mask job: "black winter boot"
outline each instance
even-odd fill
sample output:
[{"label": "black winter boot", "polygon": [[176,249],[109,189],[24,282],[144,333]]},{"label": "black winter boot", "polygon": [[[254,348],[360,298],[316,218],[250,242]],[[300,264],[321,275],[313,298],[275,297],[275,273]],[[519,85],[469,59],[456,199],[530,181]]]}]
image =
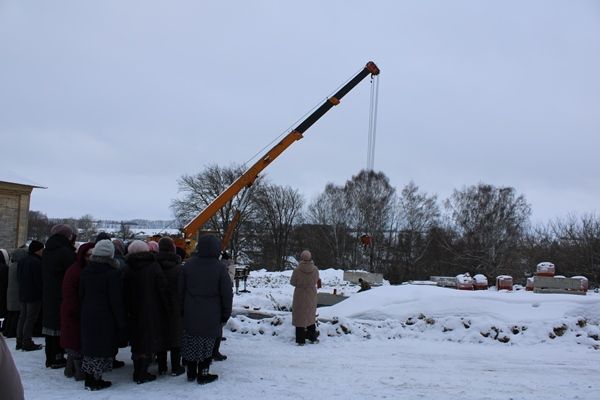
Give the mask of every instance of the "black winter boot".
[{"label": "black winter boot", "polygon": [[189,361],[185,364],[187,364],[187,377],[188,381],[192,382],[192,381],[196,380],[196,379],[198,375],[198,363]]},{"label": "black winter boot", "polygon": [[220,345],[222,340],[221,336],[215,340],[215,343],[213,349],[212,359],[215,361],[223,361],[227,359],[227,356],[220,353]]},{"label": "black winter boot", "polygon": [[171,367],[171,375],[173,376],[177,376],[181,375],[185,372],[185,368],[181,365],[180,348],[173,348],[170,353]]},{"label": "black winter boot", "polygon": [[75,375],[74,373],[74,377],[76,381],[80,381],[84,380],[85,376],[85,375],[82,369],[82,360],[80,357],[79,359],[75,359],[73,360]]},{"label": "black winter boot", "polygon": [[104,389],[110,387],[112,383],[109,381],[105,381],[100,378],[96,379],[92,374],[85,373],[85,380],[84,385],[85,389],[92,391],[95,391]]},{"label": "black winter boot", "polygon": [[21,350],[22,348],[22,339],[18,338],[16,340],[16,345],[15,349],[17,350]]},{"label": "black winter boot", "polygon": [[209,369],[211,361],[211,359],[208,359],[199,364],[199,373],[197,379],[197,383],[202,385],[210,383],[218,379],[218,375],[212,374],[209,373]]},{"label": "black winter boot", "polygon": [[[37,344],[32,341],[34,340],[25,340],[21,345],[21,350],[24,351],[36,351],[41,349],[44,347],[40,344]],[[51,365],[47,365],[48,368]],[[47,355],[48,357],[48,352]]]},{"label": "black winter boot", "polygon": [[296,338],[296,343],[299,345],[304,345],[306,340],[306,329],[303,327],[297,327],[295,328]]},{"label": "black winter boot", "polygon": [[163,375],[166,374],[167,370],[167,353],[166,351],[162,351],[157,353],[158,373],[159,375]]},{"label": "black winter boot", "polygon": [[314,324],[307,327],[306,330],[307,339],[308,339],[310,343],[319,343],[318,339],[319,333],[316,329],[316,325]]},{"label": "black winter boot", "polygon": [[[134,361],[134,381],[138,384],[142,384],[148,382],[154,381],[156,379],[156,375],[148,373],[148,368],[152,359],[145,357]],[[138,366],[137,371],[138,371],[136,380],[135,366],[137,360]]]},{"label": "black winter boot", "polygon": [[73,378],[75,375],[74,359],[71,355],[67,355],[66,365],[64,369],[64,373],[65,377],[69,378]]}]

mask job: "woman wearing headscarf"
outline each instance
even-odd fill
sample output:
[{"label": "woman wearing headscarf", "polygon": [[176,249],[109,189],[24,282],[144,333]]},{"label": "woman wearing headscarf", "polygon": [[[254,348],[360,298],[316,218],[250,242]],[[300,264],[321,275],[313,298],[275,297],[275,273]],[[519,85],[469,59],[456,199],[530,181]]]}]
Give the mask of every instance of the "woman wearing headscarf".
[{"label": "woman wearing headscarf", "polygon": [[123,305],[123,292],[121,278],[117,263],[114,259],[114,247],[110,240],[106,239],[97,242],[92,250],[92,254],[86,266],[81,270],[79,291],[81,304],[81,353],[83,357],[82,369],[85,374],[85,388],[92,391],[104,389],[111,386],[111,382],[102,380],[103,373],[112,369],[114,356],[118,348],[125,346],[127,336],[126,329],[125,311]]},{"label": "woman wearing headscarf", "polygon": [[226,269],[219,259],[221,251],[220,241],[213,235],[206,235],[199,238],[195,253],[186,262],[183,266],[179,282],[180,301],[183,307],[183,320],[184,330],[182,338],[182,356],[187,364],[187,373],[188,381],[196,381],[200,384],[206,384],[217,379],[219,375],[209,373],[215,342],[222,334],[222,327],[227,321],[231,315],[233,294],[231,280]]},{"label": "woman wearing headscarf", "polygon": [[153,358],[154,354],[166,348],[166,335],[167,326],[166,317],[169,311],[169,303],[167,293],[167,284],[165,276],[153,253],[145,242],[136,239],[129,245],[126,259],[127,265],[124,271],[124,299],[130,333],[130,342],[134,368],[133,381],[139,384],[155,380],[157,375],[148,373],[148,368]]},{"label": "woman wearing headscarf", "polygon": [[312,260],[312,256],[309,250],[303,250],[300,256],[300,263],[294,270],[290,279],[290,283],[294,288],[292,308],[292,323],[296,328],[296,343],[299,345],[304,345],[307,338],[312,343],[316,343],[318,334],[315,326],[317,301],[317,287],[320,281],[318,268],[314,264]]},{"label": "woman wearing headscarf", "polygon": [[75,263],[68,268],[63,280],[62,291],[61,316],[61,337],[60,341],[61,347],[67,352],[67,363],[64,371],[64,375],[69,378],[74,377],[76,381],[84,380],[84,375],[82,370],[81,341],[80,333],[81,315],[81,305],[79,296],[80,276],[87,263],[88,259],[92,256],[92,250],[94,247],[94,243],[88,242],[80,245],[77,252],[77,259]]}]

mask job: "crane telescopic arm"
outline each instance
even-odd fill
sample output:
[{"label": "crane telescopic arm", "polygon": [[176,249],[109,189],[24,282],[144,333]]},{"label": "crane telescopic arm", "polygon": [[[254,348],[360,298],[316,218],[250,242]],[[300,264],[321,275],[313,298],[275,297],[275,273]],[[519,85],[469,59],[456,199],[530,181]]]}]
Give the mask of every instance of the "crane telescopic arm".
[{"label": "crane telescopic arm", "polygon": [[374,62],[370,61],[366,65],[361,71],[336,92],[333,96],[329,98],[278,143],[271,148],[263,157],[250,167],[227,188],[220,194],[202,211],[190,222],[182,229],[186,237],[191,237],[230,200],[245,187],[250,187],[254,182],[261,171],[265,169],[268,165],[292,144],[303,137],[303,133],[309,128],[334,106],[339,104],[342,97],[344,96],[366,77],[369,75],[377,75],[381,72]]}]

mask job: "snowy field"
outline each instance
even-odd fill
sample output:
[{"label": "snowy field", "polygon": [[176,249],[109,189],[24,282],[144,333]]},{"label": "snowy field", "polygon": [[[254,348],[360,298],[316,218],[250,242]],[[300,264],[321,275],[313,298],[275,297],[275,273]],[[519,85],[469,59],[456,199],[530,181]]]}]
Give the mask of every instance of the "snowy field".
[{"label": "snowy field", "polygon": [[[120,350],[119,359],[127,361],[126,367],[106,374],[104,378],[114,382],[111,388],[98,392],[85,392],[82,383],[64,378],[61,370],[45,369],[43,352],[13,352],[25,389],[26,399],[131,399],[137,396],[146,400],[215,398],[226,399],[369,399],[600,399],[600,294],[590,291],[586,296],[491,290],[470,292],[420,285],[382,286],[363,293],[356,293],[357,287],[342,280],[342,270],[320,271],[324,286],[320,291],[343,293],[350,298],[334,306],[318,308],[320,344],[295,346],[289,310],[293,289],[288,283],[291,272],[275,273],[253,270],[248,281],[249,293],[241,293],[234,298],[235,317],[227,324],[221,351],[229,357],[226,361],[213,363],[212,372],[219,374],[219,381],[205,386],[188,383],[185,377],[161,377],[155,382],[137,385],[131,381],[132,365],[128,348]],[[264,319],[248,318],[248,313],[264,314]],[[9,346],[14,350],[14,339],[8,339]]]}]

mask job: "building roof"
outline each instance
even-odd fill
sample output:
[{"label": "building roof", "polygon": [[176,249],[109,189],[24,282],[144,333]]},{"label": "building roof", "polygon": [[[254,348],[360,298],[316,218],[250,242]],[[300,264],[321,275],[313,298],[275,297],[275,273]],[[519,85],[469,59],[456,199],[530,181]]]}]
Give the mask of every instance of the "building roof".
[{"label": "building roof", "polygon": [[0,173],[0,182],[10,183],[15,184],[37,188],[42,188],[46,189],[47,187],[44,186],[31,180],[19,175],[13,171],[9,170],[2,170]]}]

